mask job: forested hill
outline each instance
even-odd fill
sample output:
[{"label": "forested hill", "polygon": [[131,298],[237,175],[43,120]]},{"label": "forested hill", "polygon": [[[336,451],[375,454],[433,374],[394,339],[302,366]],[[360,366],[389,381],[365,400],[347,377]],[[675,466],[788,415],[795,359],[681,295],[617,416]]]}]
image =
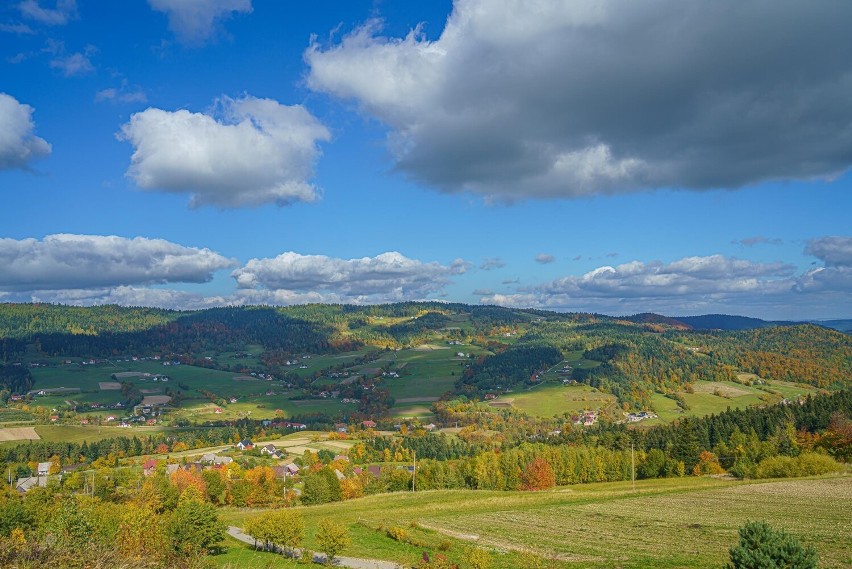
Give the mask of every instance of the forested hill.
[{"label": "forested hill", "polygon": [[785,321],[767,321],[755,318],[740,316],[716,314],[711,314],[707,315],[682,317],[675,317],[674,320],[681,322],[694,329],[705,330],[745,330],[778,326],[787,326],[796,324],[795,322]]},{"label": "forested hill", "polygon": [[[249,346],[260,346],[263,364],[272,367],[290,354],[350,352],[364,348],[393,349],[413,348],[424,344],[477,345],[481,352],[460,375],[455,387],[458,392],[482,397],[488,392],[546,381],[561,382],[555,370],[544,380],[541,376],[564,361],[573,365],[572,378],[614,395],[625,408],[649,408],[654,393],[673,397],[700,381],[740,381],[743,374],[764,379],[801,382],[825,389],[845,388],[852,380],[852,336],[815,325],[768,326],[734,330],[699,330],[681,320],[646,313],[629,318],[434,302],[393,304],[364,306],[318,304],[284,307],[257,306],[216,308],[189,312],[110,306],[85,308],[40,304],[0,304],[0,364],[20,362],[23,357],[108,357],[118,355],[150,354],[199,356],[202,352],[242,351]],[[718,317],[734,323],[733,317],[707,316],[703,325],[719,325]],[[21,385],[21,379],[8,377],[3,383]],[[257,369],[279,375],[279,369]]]},{"label": "forested hill", "polygon": [[[781,321],[768,321],[756,318],[732,315],[712,314],[693,316],[669,317],[652,313],[642,313],[622,318],[635,323],[648,324],[661,324],[675,328],[701,330],[723,330],[728,331],[745,330],[802,324],[805,322]],[[833,328],[834,326],[826,325]]]}]

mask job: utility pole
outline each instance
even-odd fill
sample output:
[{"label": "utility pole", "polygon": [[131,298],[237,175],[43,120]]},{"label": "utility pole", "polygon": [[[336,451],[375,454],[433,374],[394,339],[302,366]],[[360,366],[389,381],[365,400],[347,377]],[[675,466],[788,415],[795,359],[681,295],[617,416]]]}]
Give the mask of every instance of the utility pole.
[{"label": "utility pole", "polygon": [[412,492],[415,492],[416,476],[416,451],[412,450],[413,459],[412,488]]},{"label": "utility pole", "polygon": [[635,494],[635,465],[634,448],[634,444],[635,443],[631,442],[631,474],[632,486],[632,490]]}]

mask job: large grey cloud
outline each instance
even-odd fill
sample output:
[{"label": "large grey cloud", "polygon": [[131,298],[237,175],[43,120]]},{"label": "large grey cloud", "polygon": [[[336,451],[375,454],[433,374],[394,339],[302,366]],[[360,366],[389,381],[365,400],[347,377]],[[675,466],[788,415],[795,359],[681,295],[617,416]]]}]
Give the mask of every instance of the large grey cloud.
[{"label": "large grey cloud", "polygon": [[317,143],[331,138],[329,131],[301,105],[285,106],[273,100],[246,96],[240,99],[222,98],[210,114],[194,113],[184,110],[172,112],[153,108],[132,115],[130,121],[123,126],[119,136],[134,145],[133,161],[127,173],[142,189],[191,194],[191,206],[212,205],[222,207],[256,206],[271,203],[283,205],[299,201],[310,202],[319,198],[318,191],[309,181],[320,153]]},{"label": "large grey cloud", "polygon": [[811,240],[807,244],[805,252],[823,261],[828,267],[843,267],[852,268],[852,237],[838,236],[827,236]]},{"label": "large grey cloud", "polygon": [[235,13],[250,13],[252,9],[251,0],[148,0],[151,9],[167,14],[170,29],[181,42],[193,45],[199,45],[211,38],[216,32],[219,25]]},{"label": "large grey cloud", "polygon": [[333,258],[321,255],[304,255],[288,251],[274,258],[254,259],[232,273],[243,296],[251,298],[272,299],[276,304],[288,304],[300,302],[305,298],[322,301],[366,303],[422,299],[442,289],[448,284],[451,276],[461,274],[469,269],[470,264],[459,259],[448,265],[411,259],[397,252],[388,252],[376,256],[352,259]]},{"label": "large grey cloud", "polygon": [[802,2],[798,0],[572,0],[455,0],[452,13],[439,39],[430,42],[416,29],[404,38],[382,37],[379,22],[370,22],[329,47],[314,43],[304,54],[310,69],[307,82],[312,89],[350,100],[390,127],[389,143],[399,168],[415,180],[448,191],[473,191],[500,200],[568,197],[672,187],[691,189],[734,188],[769,180],[831,178],[847,170],[852,162],[852,109],[847,100],[852,88],[852,47],[847,28],[852,18],[852,2]]},{"label": "large grey cloud", "polygon": [[43,139],[34,134],[35,124],[32,118],[33,108],[18,101],[13,97],[5,93],[0,92],[0,170],[26,168],[30,161],[48,155],[51,151],[51,146]]},{"label": "large grey cloud", "polygon": [[824,266],[815,268],[808,271],[797,280],[795,291],[802,293],[825,292],[838,292],[846,294],[848,300],[852,295],[852,237],[840,236],[826,236],[808,241],[804,253],[814,256],[823,262]]},{"label": "large grey cloud", "polygon": [[13,291],[54,291],[68,289],[82,289],[184,282],[201,283],[209,281],[217,270],[234,267],[234,261],[210,250],[184,246],[160,239],[91,235],[55,234],[39,239],[32,238],[19,240],[7,238],[0,239],[0,290]]}]

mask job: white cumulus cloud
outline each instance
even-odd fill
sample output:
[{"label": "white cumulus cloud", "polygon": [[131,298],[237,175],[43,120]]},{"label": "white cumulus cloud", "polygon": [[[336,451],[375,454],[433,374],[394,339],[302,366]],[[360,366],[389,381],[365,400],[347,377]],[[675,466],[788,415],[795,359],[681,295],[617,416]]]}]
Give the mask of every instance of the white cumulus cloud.
[{"label": "white cumulus cloud", "polygon": [[766,296],[790,295],[795,282],[793,266],[783,263],[760,263],[718,255],[688,257],[668,263],[634,261],[615,266],[601,266],[580,276],[568,276],[534,286],[520,288],[514,293],[489,295],[482,298],[482,302],[505,305],[547,307],[565,309],[616,312],[644,311],[660,306],[669,313],[688,306],[708,306],[734,302],[762,304]]},{"label": "white cumulus cloud", "polygon": [[847,40],[852,2],[803,3],[798,0],[748,0],[717,3],[695,0],[457,0],[439,38],[430,41],[416,28],[404,37],[383,36],[380,21],[372,20],[329,46],[314,42],[306,51],[308,87],[340,99],[351,100],[389,128],[388,143],[399,170],[418,182],[449,192],[472,191],[492,200],[509,201],[526,198],[561,198],[675,187],[687,189],[734,188],[776,179],[832,179],[852,166],[852,108],[846,102],[852,89],[852,43]]},{"label": "white cumulus cloud", "polygon": [[151,8],[167,15],[170,29],[181,42],[192,45],[202,44],[213,36],[221,22],[229,18],[235,13],[250,13],[252,9],[251,0],[148,0]]},{"label": "white cumulus cloud", "polygon": [[210,250],[183,246],[160,239],[91,235],[55,234],[39,239],[30,238],[19,240],[7,238],[0,239],[0,290],[13,291],[54,291],[66,289],[83,289],[112,287],[126,285],[145,285],[183,282],[200,283],[209,281],[215,271],[233,267],[234,261]]},{"label": "white cumulus cloud", "polygon": [[309,182],[320,153],[317,142],[329,140],[330,132],[301,105],[285,106],[273,100],[246,96],[239,99],[221,98],[210,114],[194,113],[186,110],[170,111],[152,108],[132,115],[130,121],[122,127],[119,137],[130,142],[135,148],[127,174],[142,189],[191,194],[191,206],[212,205],[224,208],[261,205],[271,203],[282,205],[298,202],[312,202],[319,198],[318,190]]},{"label": "white cumulus cloud", "polygon": [[5,93],[0,93],[0,170],[19,168],[25,168],[31,160],[46,156],[51,153],[51,146],[43,139],[34,134],[35,124],[32,119],[33,107],[21,103],[11,96]]},{"label": "white cumulus cloud", "polygon": [[459,258],[449,265],[410,259],[397,252],[388,252],[372,257],[349,259],[334,258],[321,255],[304,255],[288,251],[274,258],[254,259],[232,273],[242,295],[257,298],[272,298],[278,303],[294,303],[293,299],[308,298],[312,301],[340,302],[369,303],[422,299],[446,286],[451,276],[461,274],[469,269],[469,264]]}]

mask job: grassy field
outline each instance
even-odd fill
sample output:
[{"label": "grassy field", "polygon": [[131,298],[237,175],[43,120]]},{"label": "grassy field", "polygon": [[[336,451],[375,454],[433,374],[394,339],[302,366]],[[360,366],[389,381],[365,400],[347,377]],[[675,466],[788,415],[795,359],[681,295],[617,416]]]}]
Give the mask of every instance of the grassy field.
[{"label": "grassy field", "polygon": [[730,408],[743,408],[753,405],[777,403],[783,398],[794,399],[800,395],[814,394],[820,391],[813,387],[783,382],[773,382],[769,385],[761,386],[749,386],[734,382],[715,382],[699,381],[694,384],[694,393],[681,393],[689,408],[686,412],[680,409],[674,400],[659,394],[652,395],[652,405],[659,418],[651,421],[643,421],[641,425],[650,425],[670,422],[681,417],[690,416],[702,416],[721,413]]},{"label": "grassy field", "polygon": [[[493,567],[522,567],[516,551],[532,551],[553,560],[554,566],[568,568],[718,568],[727,561],[728,548],[736,542],[738,528],[747,521],[761,519],[796,535],[802,543],[817,547],[823,568],[849,567],[852,562],[852,526],[848,522],[847,504],[852,503],[852,479],[846,475],[828,478],[754,482],[738,482],[708,478],[692,478],[637,481],[635,494],[628,483],[589,484],[533,493],[514,492],[440,491],[379,495],[337,504],[300,508],[308,528],[308,547],[314,546],[310,537],[321,519],[328,516],[350,527],[354,544],[343,554],[369,558],[382,558],[412,564],[443,539],[450,543],[449,557],[458,559],[467,546],[485,547],[491,552]],[[425,545],[418,547],[398,543],[371,528],[401,526]],[[221,513],[230,525],[241,525],[250,511],[229,509]],[[230,547],[228,557],[237,555]]]},{"label": "grassy field", "polygon": [[417,418],[421,420],[428,420],[433,416],[430,403],[421,403],[419,404],[398,404],[391,408],[390,413],[392,417],[405,418]]},{"label": "grassy field", "polygon": [[597,411],[608,408],[615,404],[616,400],[614,396],[600,392],[596,389],[586,385],[576,385],[564,386],[560,384],[544,384],[531,389],[511,392],[490,402],[495,407],[510,405],[531,415],[545,417],[560,416],[566,413],[572,414],[587,410]]},{"label": "grassy field", "polygon": [[[92,403],[111,405],[123,399],[119,390],[102,388],[109,386],[113,374],[134,373],[141,375],[122,377],[122,381],[131,381],[147,395],[163,394],[167,388],[183,391],[185,398],[179,408],[172,411],[170,417],[184,417],[196,421],[226,420],[247,417],[259,419],[276,417],[275,411],[280,409],[284,418],[312,413],[336,414],[353,406],[343,404],[336,400],[315,399],[301,400],[291,399],[304,393],[300,390],[288,390],[278,383],[255,379],[243,374],[186,365],[176,366],[163,366],[161,362],[149,361],[123,361],[83,366],[77,365],[61,365],[33,369],[36,389],[50,389],[78,387],[81,393],[59,393],[36,397],[35,402],[41,406],[60,409],[73,405],[86,407]],[[330,365],[331,361],[348,361],[360,356],[360,351],[341,355],[317,357],[307,360],[315,370],[320,365]],[[215,414],[216,405],[204,396],[198,389],[209,391],[224,399],[236,398],[238,402],[222,405],[222,414]],[[125,415],[121,410],[104,409],[90,412],[88,416]],[[170,379],[169,383],[157,382],[141,374],[166,374]]]},{"label": "grassy field", "polygon": [[[52,442],[74,442],[81,443],[85,441],[92,442],[114,437],[128,437],[146,435],[167,430],[169,428],[158,426],[135,427],[127,429],[118,427],[102,426],[60,425],[35,425],[33,428],[41,440]],[[0,446],[20,444],[24,440],[12,440],[4,441],[0,440]]]}]

